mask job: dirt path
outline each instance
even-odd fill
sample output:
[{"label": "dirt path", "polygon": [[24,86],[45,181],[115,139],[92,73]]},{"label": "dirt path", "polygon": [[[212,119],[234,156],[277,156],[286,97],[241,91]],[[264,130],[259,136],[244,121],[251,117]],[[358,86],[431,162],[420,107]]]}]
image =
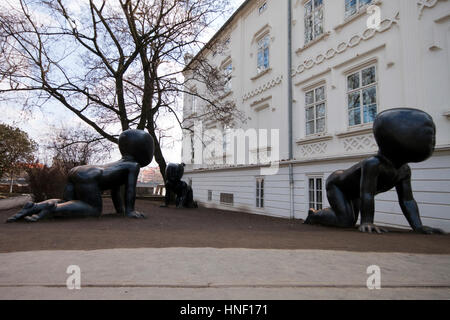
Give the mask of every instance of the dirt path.
[{"label": "dirt path", "polygon": [[160,208],[159,204],[139,199],[136,204],[137,210],[146,214],[148,218],[144,220],[133,220],[115,215],[111,201],[106,199],[104,206],[104,215],[100,218],[48,220],[33,224],[23,222],[10,224],[2,223],[18,209],[0,210],[0,252],[47,250],[86,250],[120,248],[147,248],[192,247],[275,249],[308,249],[337,250],[363,252],[393,252],[439,254],[450,254],[450,236],[420,235],[405,231],[391,229],[390,233],[382,235],[363,234],[354,229],[335,229],[316,226],[303,225],[302,222],[234,212],[203,208],[187,210],[168,209]]}]

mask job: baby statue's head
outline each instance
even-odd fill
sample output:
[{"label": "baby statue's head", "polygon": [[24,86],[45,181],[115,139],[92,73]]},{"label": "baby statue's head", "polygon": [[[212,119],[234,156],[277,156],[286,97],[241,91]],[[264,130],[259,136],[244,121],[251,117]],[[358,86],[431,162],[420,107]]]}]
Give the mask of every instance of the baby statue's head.
[{"label": "baby statue's head", "polygon": [[119,148],[122,156],[131,156],[135,161],[139,163],[142,168],[150,164],[153,158],[154,147],[154,143],[153,139],[150,134],[142,130],[129,129],[123,132],[119,137]]},{"label": "baby statue's head", "polygon": [[175,182],[180,181],[184,173],[184,168],[185,164],[184,163],[178,164],[173,163],[169,163],[166,168],[165,174],[166,172],[166,177],[167,181]]},{"label": "baby statue's head", "polygon": [[435,140],[436,128],[431,116],[425,112],[420,110],[408,108],[397,108],[384,111],[379,114],[375,120],[373,128],[375,138],[380,149],[380,153],[395,163],[400,164],[405,164],[411,162],[420,162],[429,158],[433,153],[435,146]]}]

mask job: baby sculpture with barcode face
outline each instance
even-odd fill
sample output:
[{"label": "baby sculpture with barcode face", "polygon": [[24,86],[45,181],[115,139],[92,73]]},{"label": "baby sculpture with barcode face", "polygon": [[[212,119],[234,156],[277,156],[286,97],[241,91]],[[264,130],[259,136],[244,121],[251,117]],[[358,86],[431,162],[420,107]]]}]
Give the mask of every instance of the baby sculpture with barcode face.
[{"label": "baby sculpture with barcode face", "polygon": [[444,232],[439,229],[423,226],[420,218],[418,206],[413,196],[411,184],[411,170],[408,163],[426,161],[434,152],[436,128],[432,118],[429,114],[420,110],[408,108],[397,108],[381,112],[374,121],[373,131],[379,150],[376,155],[366,159],[346,170],[339,170],[330,175],[326,183],[327,198],[331,207],[318,211],[310,209],[305,223],[341,227],[352,227],[356,225],[360,211],[361,215],[360,231],[381,233],[387,230],[374,225],[375,195],[385,192],[395,187],[401,209],[413,231],[428,234]]},{"label": "baby sculpture with barcode face", "polygon": [[[63,199],[53,199],[37,203],[27,203],[21,211],[9,218],[6,222],[12,222],[22,219],[32,222],[51,217],[99,217],[102,212],[102,192],[110,189],[115,211],[132,218],[144,218],[143,214],[135,211],[136,184],[141,167],[146,167],[153,159],[154,141],[148,133],[142,130],[134,130],[130,129],[123,132],[119,137],[118,143],[122,158],[118,161],[104,165],[87,165],[75,167],[69,172],[68,181],[63,194]],[[120,190],[123,185],[126,192],[123,196]]]}]

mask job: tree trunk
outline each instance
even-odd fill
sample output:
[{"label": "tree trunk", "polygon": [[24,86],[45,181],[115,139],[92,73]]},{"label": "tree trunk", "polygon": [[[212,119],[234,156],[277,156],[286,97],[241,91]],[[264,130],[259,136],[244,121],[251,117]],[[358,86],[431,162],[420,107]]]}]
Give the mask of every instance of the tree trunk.
[{"label": "tree trunk", "polygon": [[10,175],[10,192],[8,193],[12,193],[13,191],[13,172],[11,172]]},{"label": "tree trunk", "polygon": [[152,137],[154,141],[154,147],[155,145],[154,153],[154,157],[159,166],[160,172],[165,182],[166,178],[165,175],[166,165],[167,167],[166,162],[163,155],[159,140],[158,139],[153,129],[148,126],[147,125],[147,130]]}]

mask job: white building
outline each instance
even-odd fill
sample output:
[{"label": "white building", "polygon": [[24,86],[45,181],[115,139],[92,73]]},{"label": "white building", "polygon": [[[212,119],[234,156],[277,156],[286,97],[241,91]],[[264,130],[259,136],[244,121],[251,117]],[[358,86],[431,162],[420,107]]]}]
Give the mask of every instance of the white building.
[{"label": "white building", "polygon": [[[242,129],[279,129],[279,140],[261,146],[257,149],[246,146],[251,158],[248,165],[221,165],[222,155],[203,153],[203,162],[186,167],[185,178],[191,181],[196,199],[204,205],[287,218],[305,219],[310,207],[318,208],[328,206],[324,182],[333,171],[347,168],[377,151],[377,147],[372,132],[372,122],[375,115],[383,110],[395,107],[413,107],[421,109],[432,115],[437,127],[437,141],[434,156],[425,162],[411,165],[413,172],[412,185],[424,225],[450,230],[450,1],[444,0],[265,0],[247,0],[224,25],[210,42],[222,41],[227,44],[227,49],[219,54],[205,48],[200,53],[230,73],[229,93],[248,120],[240,125]],[[395,190],[376,196],[375,223],[397,226],[409,226],[399,207]],[[264,165],[264,153],[273,151],[279,147],[279,169],[276,175],[262,175],[260,170]],[[183,142],[183,162],[191,164],[196,152],[190,145],[197,138],[186,132]],[[186,94],[184,104],[185,118],[202,107],[202,101]],[[189,83],[191,92],[201,92],[202,88],[199,83]],[[222,125],[215,123],[205,123],[203,129],[216,128],[222,131]],[[289,128],[289,118],[292,117],[292,135]],[[373,11],[367,12],[369,5],[376,5]],[[380,24],[376,24],[378,11],[381,16]],[[195,69],[195,57],[189,66]],[[184,75],[189,78],[189,70]]]}]

